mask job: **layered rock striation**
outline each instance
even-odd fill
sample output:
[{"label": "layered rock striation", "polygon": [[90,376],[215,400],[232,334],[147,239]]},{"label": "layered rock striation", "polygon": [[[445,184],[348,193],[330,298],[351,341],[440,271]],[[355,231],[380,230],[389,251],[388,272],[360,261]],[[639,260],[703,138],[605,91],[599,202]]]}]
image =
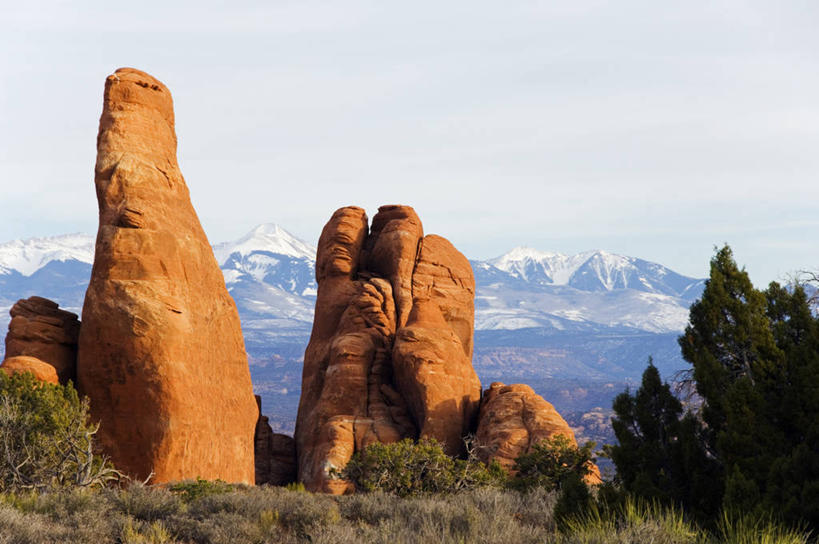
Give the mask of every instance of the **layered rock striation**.
[{"label": "layered rock striation", "polygon": [[[66,383],[70,380],[75,380],[77,355],[77,347],[80,328],[80,323],[76,314],[60,309],[56,302],[37,296],[33,296],[27,299],[22,299],[15,303],[10,310],[11,319],[5,341],[5,358],[9,359],[21,356],[34,358],[52,367],[61,383]],[[20,365],[22,361],[17,361],[15,365]]]},{"label": "layered rock striation", "polygon": [[124,67],[107,78],[97,144],[95,183],[99,209],[99,225],[92,276],[85,298],[79,344],[77,375],[80,392],[90,398],[92,417],[101,422],[98,439],[118,469],[141,480],[152,474],[154,483],[197,477],[254,483],[254,428],[258,418],[238,315],[203,229],[191,204],[188,190],[177,163],[173,103],[167,87],[146,73]]},{"label": "layered rock striation", "polygon": [[333,470],[343,468],[354,452],[373,442],[391,443],[406,437],[438,439],[449,454],[458,454],[463,448],[462,437],[469,429],[477,413],[480,397],[480,383],[471,365],[475,286],[469,262],[447,241],[437,236],[424,236],[421,221],[409,206],[382,206],[369,227],[367,217],[363,209],[350,206],[337,210],[322,231],[318,246],[316,273],[318,288],[314,328],[305,355],[302,389],[296,428],[299,479],[311,490],[338,493],[349,491],[349,483],[332,477]]}]

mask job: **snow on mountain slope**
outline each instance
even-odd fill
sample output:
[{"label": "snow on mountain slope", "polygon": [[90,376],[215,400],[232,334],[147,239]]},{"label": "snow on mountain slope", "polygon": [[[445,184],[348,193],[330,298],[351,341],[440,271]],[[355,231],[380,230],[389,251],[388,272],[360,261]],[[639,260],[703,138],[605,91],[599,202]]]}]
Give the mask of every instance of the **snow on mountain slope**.
[{"label": "snow on mountain slope", "polygon": [[[510,330],[544,328],[559,331],[585,331],[621,328],[655,333],[680,332],[686,324],[689,304],[700,295],[704,281],[682,276],[659,264],[601,251],[590,251],[569,256],[526,248],[516,248],[502,256],[488,261],[471,261],[477,285],[475,326],[477,330]],[[309,331],[313,316],[317,286],[315,280],[315,248],[275,224],[265,224],[256,227],[240,239],[215,245],[214,250],[223,272],[228,289],[236,302],[245,329],[259,331],[274,324],[276,329]],[[0,297],[0,303],[9,304],[26,293],[63,293],[56,300],[74,305],[81,297],[93,257],[94,240],[91,236],[77,234],[0,243],[0,285],[6,297]]]},{"label": "snow on mountain slope", "polygon": [[688,317],[688,304],[681,299],[667,295],[643,292],[632,289],[614,289],[610,291],[585,291],[566,286],[561,286],[535,291],[528,290],[506,289],[501,286],[484,286],[477,289],[475,326],[477,330],[507,330],[536,327],[543,327],[565,331],[578,330],[589,330],[589,325],[593,328],[622,327],[654,333],[678,332],[685,328]]},{"label": "snow on mountain slope", "polygon": [[18,240],[0,244],[0,274],[10,274],[15,271],[24,276],[30,276],[51,262],[57,261],[63,262],[72,260],[90,264],[93,262],[94,248],[95,241],[93,237],[83,234],[70,234],[66,235]]},{"label": "snow on mountain slope", "polygon": [[701,280],[685,277],[661,265],[640,259],[614,254],[599,250],[585,252],[570,256],[554,253],[543,252],[529,248],[519,247],[499,257],[486,262],[490,265],[533,287],[538,286],[569,286],[585,291],[611,291],[619,289],[627,289],[679,297],[692,301],[699,295]]},{"label": "snow on mountain slope", "polygon": [[279,226],[271,223],[257,226],[246,235],[238,240],[215,245],[214,251],[223,273],[229,291],[236,302],[247,339],[252,340],[267,328],[308,331],[312,323],[317,287],[315,280],[315,248],[294,236]]},{"label": "snow on mountain slope", "polygon": [[315,260],[316,249],[312,246],[294,236],[275,223],[269,223],[257,226],[247,234],[236,241],[220,243],[213,246],[215,255],[220,266],[224,265],[229,257],[235,254],[244,257],[254,253],[262,252],[268,254],[275,254],[300,259]]}]

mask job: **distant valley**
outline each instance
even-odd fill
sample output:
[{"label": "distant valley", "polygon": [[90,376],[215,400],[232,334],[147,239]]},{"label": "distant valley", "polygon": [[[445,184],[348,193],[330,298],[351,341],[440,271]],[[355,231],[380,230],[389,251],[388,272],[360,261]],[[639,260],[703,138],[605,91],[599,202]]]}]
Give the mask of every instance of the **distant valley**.
[{"label": "distant valley", "polygon": [[[666,378],[685,367],[675,340],[687,323],[688,307],[701,293],[704,281],[683,276],[657,263],[593,250],[570,256],[517,247],[501,257],[485,261],[471,261],[477,283],[475,350],[473,364],[485,388],[493,381],[526,382],[557,407],[579,434],[580,439],[612,440],[608,422],[612,397],[638,380],[650,355]],[[312,324],[316,293],[315,248],[274,224],[259,225],[241,239],[214,245],[214,251],[240,315],[255,388],[275,430],[292,434],[300,391],[302,359]],[[79,314],[93,261],[94,238],[83,233],[0,243],[0,331],[7,329],[9,308],[17,299],[35,295],[49,298]]]}]

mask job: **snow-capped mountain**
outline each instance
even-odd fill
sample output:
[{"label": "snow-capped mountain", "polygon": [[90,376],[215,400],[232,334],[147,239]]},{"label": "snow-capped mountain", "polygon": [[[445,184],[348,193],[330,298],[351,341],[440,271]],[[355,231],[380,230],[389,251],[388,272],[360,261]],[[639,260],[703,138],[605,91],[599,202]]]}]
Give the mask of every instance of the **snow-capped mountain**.
[{"label": "snow-capped mountain", "polygon": [[685,277],[661,265],[640,259],[618,255],[598,250],[569,255],[543,252],[529,248],[519,247],[499,257],[484,262],[472,261],[477,286],[476,305],[476,330],[516,329],[544,327],[562,330],[578,330],[578,326],[591,324],[607,327],[622,327],[657,333],[681,331],[687,322],[688,308],[703,289],[703,280]]},{"label": "snow-capped mountain", "polygon": [[[510,330],[538,328],[572,331],[593,327],[620,327],[655,333],[682,331],[687,320],[688,305],[702,292],[703,280],[686,277],[656,263],[597,250],[571,255],[544,252],[529,248],[519,247],[499,257],[485,261],[472,261],[477,286],[476,305],[476,330]],[[315,272],[315,248],[289,233],[280,226],[272,223],[257,226],[238,240],[216,244],[214,252],[246,326],[275,334],[275,328],[310,330],[316,293]],[[73,295],[63,303],[75,307],[81,304],[76,287],[86,281],[93,258],[94,239],[89,235],[74,234],[0,244],[0,284],[8,296],[0,296],[0,303],[12,304],[19,291],[49,283],[53,286],[40,293],[46,296],[59,295],[60,283],[73,286]]]},{"label": "snow-capped mountain", "polygon": [[213,246],[214,253],[220,266],[224,265],[228,258],[237,255],[244,257],[256,253],[266,253],[286,256],[298,259],[315,260],[316,249],[312,246],[294,236],[275,223],[260,224],[244,236],[236,241],[220,243]]},{"label": "snow-capped mountain", "polygon": [[[559,410],[586,410],[600,404],[599,395],[588,396],[588,391],[620,392],[625,381],[638,379],[650,354],[666,377],[684,366],[675,338],[686,324],[689,304],[700,295],[704,281],[682,276],[659,264],[600,251],[591,251],[569,256],[517,247],[503,256],[485,261],[471,261],[476,279],[476,328],[474,366],[482,381],[526,382],[555,402]],[[310,335],[315,303],[315,248],[272,223],[258,226],[238,240],[214,245],[214,252],[239,311],[256,392],[262,396],[265,410],[277,430],[291,432],[300,390],[302,356]],[[94,237],[75,234],[0,244],[0,331],[7,330],[9,308],[16,300],[36,294],[57,301],[63,308],[80,313],[93,259]]]},{"label": "snow-capped mountain", "polygon": [[223,273],[229,291],[237,304],[248,341],[265,342],[282,329],[308,331],[312,324],[317,286],[315,280],[315,248],[294,236],[278,225],[272,223],[260,225],[238,240],[214,245],[214,251]]},{"label": "snow-capped mountain", "polygon": [[94,247],[94,237],[78,233],[65,235],[14,241],[0,244],[0,275],[10,275],[16,273],[28,277],[52,262],[76,261],[89,264],[93,263]]},{"label": "snow-capped mountain", "polygon": [[614,254],[599,250],[589,251],[570,256],[561,254],[544,252],[524,247],[518,247],[499,257],[488,260],[488,264],[522,281],[530,287],[541,286],[567,286],[590,292],[632,289],[643,292],[667,295],[693,301],[701,291],[702,280],[685,277],[661,265],[640,259]]}]

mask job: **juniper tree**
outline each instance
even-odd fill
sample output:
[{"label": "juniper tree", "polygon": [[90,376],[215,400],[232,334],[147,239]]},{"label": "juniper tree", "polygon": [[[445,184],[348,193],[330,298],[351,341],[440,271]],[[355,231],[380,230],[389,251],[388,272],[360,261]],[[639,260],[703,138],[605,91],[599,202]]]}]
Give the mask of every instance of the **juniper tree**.
[{"label": "juniper tree", "polygon": [[619,444],[606,448],[617,469],[618,477],[624,489],[633,495],[667,504],[678,504],[695,513],[706,515],[717,509],[721,496],[721,491],[718,467],[706,454],[702,438],[702,428],[698,420],[690,413],[684,413],[682,404],[673,394],[669,385],[662,382],[658,371],[649,358],[649,364],[642,376],[641,385],[634,395],[627,391],[617,396],[613,405],[615,415],[611,422]]}]

